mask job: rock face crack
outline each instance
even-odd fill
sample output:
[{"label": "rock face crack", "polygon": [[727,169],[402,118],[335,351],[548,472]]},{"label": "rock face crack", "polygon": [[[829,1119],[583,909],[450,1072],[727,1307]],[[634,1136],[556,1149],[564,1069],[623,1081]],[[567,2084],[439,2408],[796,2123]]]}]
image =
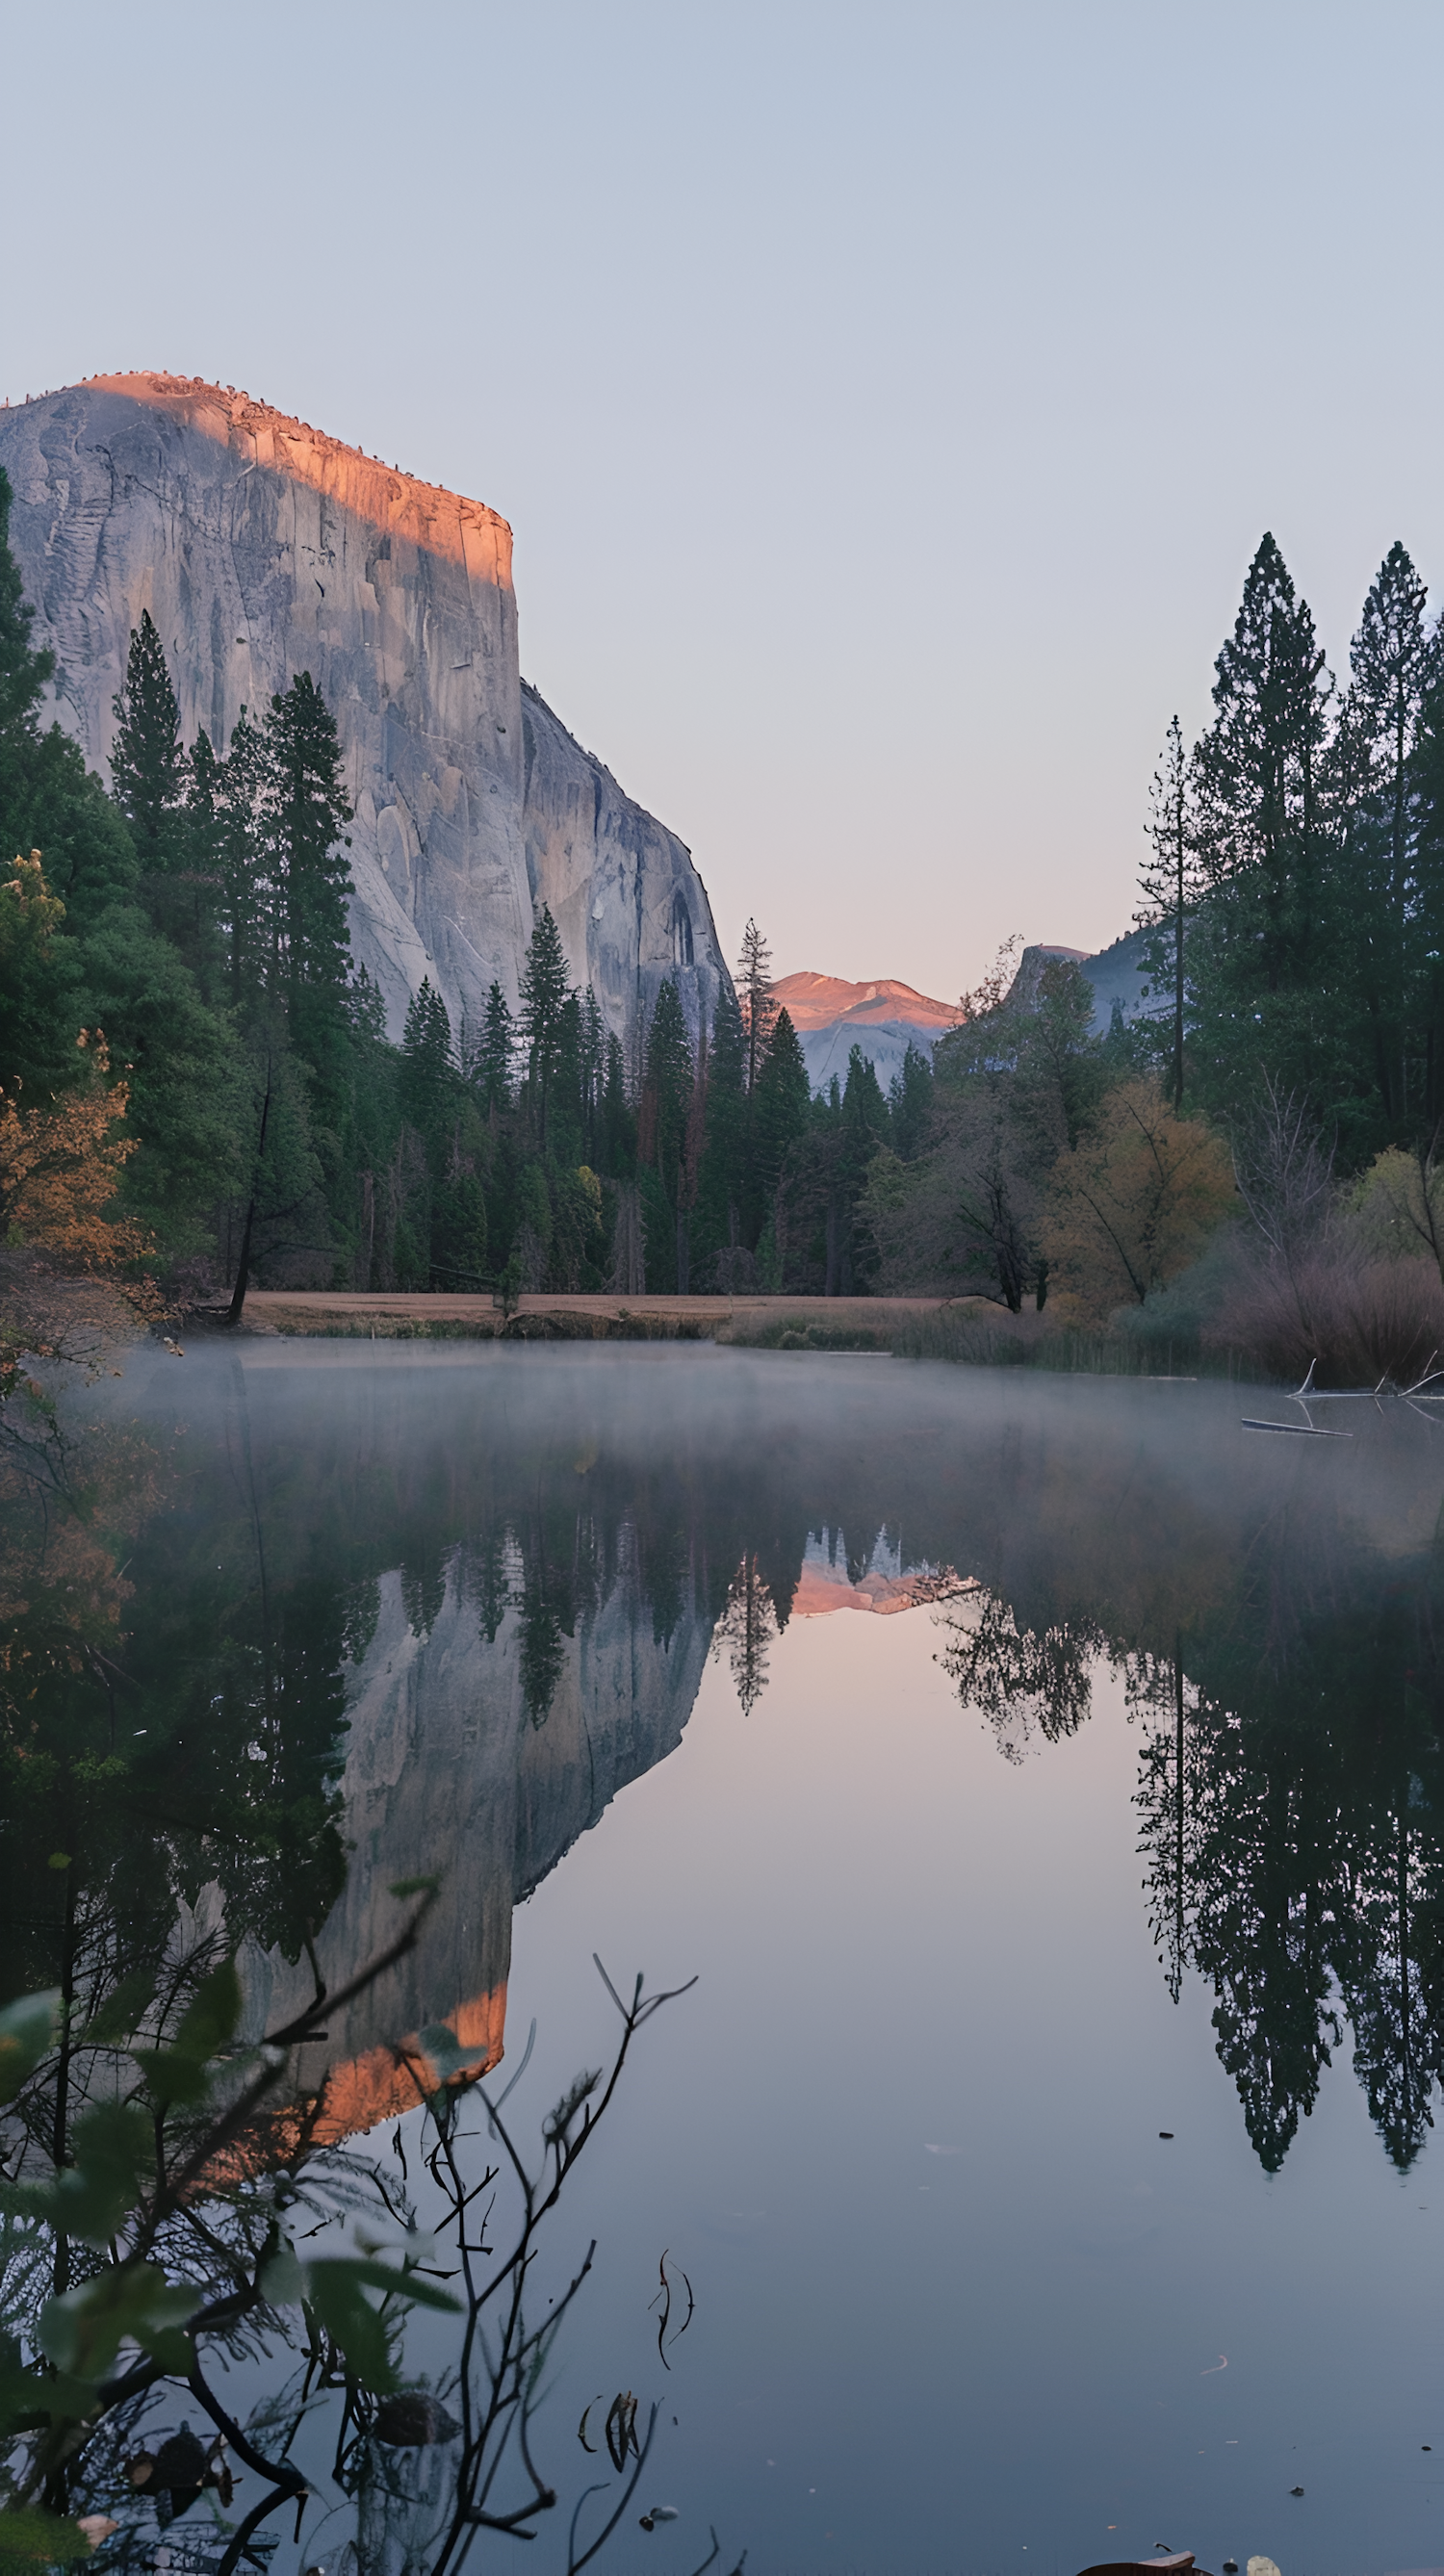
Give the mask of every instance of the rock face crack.
[{"label": "rock face crack", "polygon": [[[104,776],[130,632],[147,608],[168,642],[186,741],[203,728],[222,752],[238,718],[309,670],[338,719],[352,804],[352,950],[379,986],[394,1037],[424,974],[442,992],[455,1028],[479,1021],[493,980],[515,1005],[526,946],[544,903],[557,921],[572,978],[595,989],[607,1026],[626,1042],[666,976],[675,972],[689,1022],[711,1021],[725,970],[706,893],[683,842],[631,800],[528,685],[523,713],[509,527],[483,506],[385,469],[356,450],[237,394],[192,379],[142,375],[97,379],[0,413],[0,461],[13,485],[12,542],[35,616],[34,643],[57,652],[56,714]],[[633,881],[608,862],[620,849],[633,857]]]}]

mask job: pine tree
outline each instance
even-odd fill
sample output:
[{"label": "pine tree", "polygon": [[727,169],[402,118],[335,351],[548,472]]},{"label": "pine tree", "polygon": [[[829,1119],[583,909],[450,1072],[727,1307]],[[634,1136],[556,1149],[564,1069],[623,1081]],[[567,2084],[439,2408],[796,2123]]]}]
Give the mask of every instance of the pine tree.
[{"label": "pine tree", "polygon": [[180,741],[180,713],[161,642],[148,610],[143,610],[139,629],[131,631],[125,682],[112,703],[117,726],[110,762],[114,796],[127,821],[141,871],[151,875],[165,873],[179,864],[184,844],[179,822],[185,797],[187,763]]},{"label": "pine tree", "polygon": [[556,1160],[572,1169],[584,1159],[586,1129],[583,1067],[583,1025],[581,995],[574,989],[567,992],[558,1021],[550,1113],[551,1151]]},{"label": "pine tree", "polygon": [[185,892],[169,927],[212,1001],[222,980],[220,913],[222,904],[225,770],[203,729],[184,760],[182,834],[185,864],[181,872]]},{"label": "pine tree", "polygon": [[1185,997],[1185,947],[1188,930],[1205,888],[1199,859],[1190,758],[1185,749],[1180,722],[1175,714],[1168,729],[1163,755],[1151,785],[1149,835],[1153,857],[1140,873],[1141,908],[1137,916],[1140,926],[1155,927],[1165,936],[1156,945],[1160,965],[1165,955],[1174,997],[1173,1092],[1175,1111],[1181,1110],[1184,1085]]},{"label": "pine tree", "polygon": [[1415,998],[1411,931],[1418,912],[1413,758],[1432,663],[1425,621],[1427,592],[1406,550],[1396,541],[1372,584],[1351,649],[1351,681],[1342,710],[1334,764],[1343,819],[1343,843],[1335,890],[1339,911],[1333,961],[1340,986],[1359,995],[1364,1025],[1361,1033],[1389,1133],[1405,1132],[1411,1105],[1410,1016]]},{"label": "pine tree", "polygon": [[728,1589],[726,1602],[715,1629],[711,1654],[718,1661],[725,1648],[744,1717],[749,1715],[766,1686],[769,1648],[778,1631],[778,1619],[770,1590],[760,1571],[757,1558],[751,1554],[740,1561]]},{"label": "pine tree", "polygon": [[351,878],[344,827],[352,812],[342,779],[342,758],[335,720],[308,672],[302,672],[283,696],[273,696],[265,730],[266,766],[264,823],[274,896],[272,931],[277,972],[292,1001],[302,992],[339,997],[347,982],[350,946],[347,909]]},{"label": "pine tree", "polygon": [[738,1247],[744,1194],[748,1104],[746,1085],[746,1034],[730,981],[719,992],[711,1029],[707,1061],[703,1144],[699,1172],[696,1232],[699,1251],[705,1256]]},{"label": "pine tree", "polygon": [[1415,933],[1421,964],[1416,1010],[1422,1056],[1421,1133],[1432,1137],[1444,1124],[1444,632],[1436,629],[1410,762],[1410,790],[1415,820],[1417,899]]},{"label": "pine tree", "polygon": [[1240,939],[1236,953],[1252,948],[1258,963],[1247,970],[1266,995],[1301,986],[1315,962],[1326,840],[1323,764],[1332,686],[1307,604],[1299,599],[1275,540],[1266,533],[1249,570],[1234,633],[1218,654],[1213,697],[1217,716],[1197,748],[1199,856],[1212,886],[1228,885]]},{"label": "pine tree", "polygon": [[42,732],[38,710],[55,668],[54,653],[30,647],[33,612],[25,602],[20,574],[9,545],[10,483],[0,468],[0,859],[40,849],[50,893],[66,905],[68,934],[74,935],[135,884],[136,864],[125,822],[71,739],[55,723]]},{"label": "pine tree", "polygon": [[801,1047],[788,1012],[783,1008],[776,1016],[767,1052],[759,1071],[753,1100],[753,1144],[751,1176],[753,1248],[767,1219],[788,1152],[808,1127],[812,1091]]},{"label": "pine tree", "polygon": [[[28,719],[32,720],[43,690],[55,673],[55,654],[48,649],[35,651],[29,642],[35,614],[24,599],[22,579],[9,545],[9,524],[14,494],[4,469],[0,467],[0,744],[8,745]],[[0,774],[0,788],[6,783]]]},{"label": "pine tree", "polygon": [[888,1142],[889,1116],[873,1064],[856,1043],[850,1048],[846,1084],[841,1091],[834,1076],[825,1110],[813,1118],[819,1141],[824,1191],[825,1295],[849,1295],[866,1283],[861,1273],[867,1266],[857,1239],[857,1210],[874,1156]]},{"label": "pine tree", "polygon": [[776,1017],[770,973],[770,948],[750,916],[744,933],[736,981],[736,994],[746,1041],[745,1069],[746,1087],[749,1097],[756,1088]]},{"label": "pine tree", "polygon": [[893,1150],[904,1163],[914,1160],[926,1148],[931,1128],[934,1088],[934,1077],[928,1057],[911,1042],[907,1046],[902,1067],[889,1086],[888,1102]]},{"label": "pine tree", "polygon": [[443,1168],[458,1090],[451,1026],[445,1002],[425,977],[409,1005],[402,1040],[400,1097],[403,1114],[422,1137],[434,1176]]},{"label": "pine tree", "polygon": [[528,948],[520,985],[519,1032],[527,1050],[527,1073],[537,1116],[539,1148],[546,1155],[549,1096],[556,1077],[563,1036],[563,1013],[571,991],[561,939],[549,907],[544,905]]},{"label": "pine tree", "polygon": [[501,985],[493,980],[488,992],[480,1039],[468,1072],[484,1116],[493,1124],[510,1109],[512,1098],[512,1074],[516,1043],[515,1022]]},{"label": "pine tree", "polygon": [[[265,799],[270,771],[267,740],[243,705],[214,785],[214,845],[219,876],[219,911],[232,1007],[250,1018],[260,1009],[279,939],[273,924],[279,903],[265,832]],[[196,807],[211,789],[211,781],[203,781],[207,755],[201,755],[201,771],[190,754],[190,794]]]},{"label": "pine tree", "polygon": [[600,1169],[610,1178],[630,1183],[635,1173],[637,1145],[636,1118],[628,1097],[625,1058],[620,1039],[614,1032],[607,1038],[605,1079],[600,1112],[598,1152]]},{"label": "pine tree", "polygon": [[590,1165],[596,1160],[599,1119],[606,1076],[606,1029],[594,988],[589,985],[582,999],[579,1056],[582,1116],[585,1158]]},{"label": "pine tree", "polygon": [[670,977],[660,987],[648,1034],[638,1130],[638,1158],[656,1174],[660,1195],[671,1221],[675,1291],[684,1294],[687,1273],[686,1214],[691,1194],[687,1152],[695,1081],[692,1047],[676,982]]}]

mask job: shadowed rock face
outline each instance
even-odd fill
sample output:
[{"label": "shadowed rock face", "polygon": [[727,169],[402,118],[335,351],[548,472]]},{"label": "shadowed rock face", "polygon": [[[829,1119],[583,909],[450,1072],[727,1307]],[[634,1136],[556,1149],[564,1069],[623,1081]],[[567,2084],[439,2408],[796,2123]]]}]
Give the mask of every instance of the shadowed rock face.
[{"label": "shadowed rock face", "polygon": [[[345,1887],[315,1943],[322,1972],[333,1989],[396,1934],[399,1908],[388,1890],[397,1879],[438,1874],[441,1892],[416,1949],[331,2023],[327,2044],[301,2053],[301,2077],[308,2092],[328,2069],[327,2132],[348,2135],[415,2101],[415,2087],[386,2041],[445,2019],[492,2064],[502,2055],[512,1912],[629,1783],[679,1745],[702,1677],[713,1621],[690,1600],[669,1640],[657,1640],[651,1607],[625,1560],[603,1598],[556,1639],[545,1707],[528,1666],[523,1618],[512,1608],[488,1641],[462,1553],[449,1563],[441,1605],[419,1634],[398,1571],[382,1577],[376,1627],[348,1682],[349,1753],[341,1785],[351,1863]],[[305,1959],[294,1969],[251,1948],[246,1964],[249,2016],[258,2029],[303,2006],[314,1989]]]},{"label": "shadowed rock face", "polygon": [[352,803],[353,951],[381,986],[393,1035],[424,975],[443,993],[455,1027],[477,1020],[493,979],[515,1003],[521,960],[541,905],[552,907],[575,982],[594,986],[610,1027],[622,1036],[674,968],[693,1027],[726,976],[705,891],[683,843],[632,802],[520,678],[510,528],[493,510],[402,474],[243,394],[168,375],[102,377],[0,413],[0,459],[15,492],[11,539],[35,618],[34,641],[57,652],[56,714],[105,775],[130,632],[149,609],[167,652],[187,742],[202,728],[222,750],[243,704],[254,710],[308,669],[338,718]]}]

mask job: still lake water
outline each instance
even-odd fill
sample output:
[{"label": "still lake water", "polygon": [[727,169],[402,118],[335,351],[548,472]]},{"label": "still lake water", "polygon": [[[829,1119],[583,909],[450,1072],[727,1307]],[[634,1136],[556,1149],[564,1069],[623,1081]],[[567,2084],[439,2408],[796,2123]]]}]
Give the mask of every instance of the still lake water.
[{"label": "still lake water", "polygon": [[[308,1989],[285,1955],[309,1929],[332,1983],[386,1938],[391,1881],[439,1870],[443,1893],[420,1953],[333,2025],[326,2065],[355,2125],[389,2112],[384,2039],[442,2017],[518,2062],[534,2019],[537,2049],[518,2098],[537,2115],[612,2036],[593,1951],[617,1979],[699,1983],[653,2024],[554,2225],[559,2281],[595,2235],[597,2268],[556,2355],[553,2434],[562,2475],[583,2405],[619,2385],[664,2400],[647,2492],[680,2517],[646,2539],[625,2530],[602,2563],[675,2576],[705,2554],[709,2523],[750,2568],[1076,2571],[1097,2560],[1191,2547],[1203,2568],[1266,2551],[1287,2576],[1444,2567],[1444,2203],[1429,2112],[1444,2054],[1444,1423],[1397,1403],[1319,1408],[1350,1440],[1269,1439],[1239,1426],[1288,1402],[1217,1385],[1153,1384],[701,1348],[511,1348],[259,1342],[133,1353],[110,1399],[118,1436],[145,1440],[152,1497],[128,1544],[119,1727],[165,1824],[176,1892],[240,1932],[257,2015]],[[697,2314],[660,2369],[651,2300],[663,2249],[694,2289]],[[4,1903],[42,1982],[44,1934],[12,1828]],[[551,2534],[491,2550],[506,2568],[557,2560]],[[327,1779],[340,1780],[341,1819],[317,1831]]]}]

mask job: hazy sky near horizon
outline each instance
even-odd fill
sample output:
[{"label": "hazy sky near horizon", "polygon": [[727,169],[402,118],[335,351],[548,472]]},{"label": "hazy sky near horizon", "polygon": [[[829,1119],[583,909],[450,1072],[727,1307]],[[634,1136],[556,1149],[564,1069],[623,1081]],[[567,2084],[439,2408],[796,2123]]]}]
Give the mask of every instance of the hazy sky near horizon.
[{"label": "hazy sky near horizon", "polygon": [[99,372],[154,366],[225,381],[503,512],[514,527],[523,666],[576,735],[693,848],[730,955],[750,911],[771,937],[776,969],[895,976],[951,999],[1009,933],[1095,949],[1130,925],[1150,774],[1171,713],[1196,732],[1252,550],[1272,528],[1340,669],[1369,579],[1396,535],[1444,595],[1444,339],[1439,312],[1444,15],[1436,0],[890,0],[412,0],[253,0],[243,13],[177,0],[83,0],[64,11],[6,9],[6,247],[0,291],[0,393],[14,400]]}]

